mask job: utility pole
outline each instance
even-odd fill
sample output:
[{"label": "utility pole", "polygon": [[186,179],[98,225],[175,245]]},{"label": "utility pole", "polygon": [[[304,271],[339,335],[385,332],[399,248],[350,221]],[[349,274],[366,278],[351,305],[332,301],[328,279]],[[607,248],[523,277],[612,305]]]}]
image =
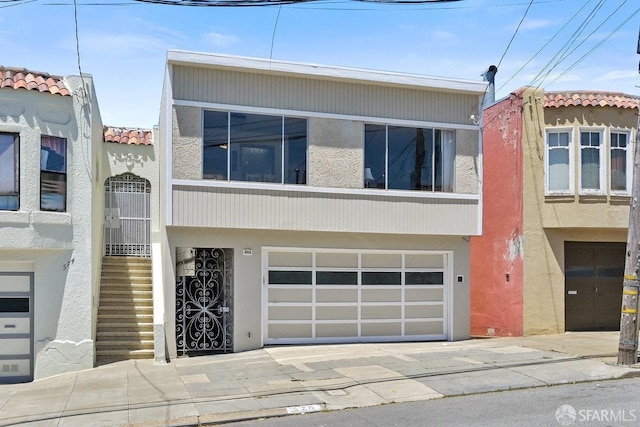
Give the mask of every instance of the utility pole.
[{"label": "utility pole", "polygon": [[[637,360],[638,340],[638,295],[640,288],[639,273],[640,265],[640,199],[640,133],[640,114],[638,114],[638,122],[636,130],[636,139],[634,152],[633,175],[631,194],[631,201],[625,263],[623,289],[618,358],[618,364],[625,365],[635,364]],[[639,32],[637,53],[640,54],[640,34]]]}]

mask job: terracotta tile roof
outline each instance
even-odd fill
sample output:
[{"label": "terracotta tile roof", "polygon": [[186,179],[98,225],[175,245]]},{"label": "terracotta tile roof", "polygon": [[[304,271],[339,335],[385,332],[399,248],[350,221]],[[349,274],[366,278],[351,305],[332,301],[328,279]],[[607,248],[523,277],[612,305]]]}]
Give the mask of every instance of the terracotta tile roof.
[{"label": "terracotta tile roof", "polygon": [[139,145],[152,145],[153,141],[152,130],[110,127],[106,126],[104,128],[104,142]]},{"label": "terracotta tile roof", "polygon": [[51,75],[47,73],[31,71],[25,69],[0,66],[1,79],[0,82],[0,88],[4,88],[34,90],[54,94],[58,94],[62,96],[71,96],[71,93],[63,81],[63,77],[59,76]]},{"label": "terracotta tile roof", "polygon": [[601,92],[579,91],[567,91],[563,92],[546,92],[544,95],[544,107],[549,108],[553,107],[558,108],[568,106],[594,106],[637,109],[639,106],[640,98],[622,93],[616,92]]}]

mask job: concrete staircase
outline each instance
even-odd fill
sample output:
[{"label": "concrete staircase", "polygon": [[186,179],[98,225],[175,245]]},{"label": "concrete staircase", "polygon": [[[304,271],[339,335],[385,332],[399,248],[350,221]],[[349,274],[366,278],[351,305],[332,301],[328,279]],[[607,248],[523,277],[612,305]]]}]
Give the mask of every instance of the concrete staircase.
[{"label": "concrete staircase", "polygon": [[153,358],[154,354],[152,280],[151,258],[125,257],[104,257],[102,267],[96,343],[97,363],[102,364],[123,360]]}]

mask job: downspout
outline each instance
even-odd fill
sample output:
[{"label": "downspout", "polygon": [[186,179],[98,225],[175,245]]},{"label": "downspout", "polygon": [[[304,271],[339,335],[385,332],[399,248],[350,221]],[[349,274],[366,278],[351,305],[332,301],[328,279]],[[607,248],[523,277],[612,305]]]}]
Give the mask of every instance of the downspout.
[{"label": "downspout", "polygon": [[479,193],[480,201],[478,227],[479,235],[483,235],[483,217],[484,201],[483,197],[484,175],[484,145],[483,141],[484,119],[484,109],[495,103],[495,76],[497,72],[497,66],[492,65],[482,74],[483,80],[488,82],[488,85],[482,98],[478,124],[479,124]]}]

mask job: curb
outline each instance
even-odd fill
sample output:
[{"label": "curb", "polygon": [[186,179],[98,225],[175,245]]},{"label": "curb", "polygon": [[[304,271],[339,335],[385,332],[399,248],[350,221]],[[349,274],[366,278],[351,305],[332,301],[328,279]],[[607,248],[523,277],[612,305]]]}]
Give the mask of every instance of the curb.
[{"label": "curb", "polygon": [[136,424],[130,424],[129,427],[189,427],[208,426],[263,419],[294,415],[303,415],[307,413],[322,412],[327,410],[325,404],[313,404],[311,405],[304,405],[257,410],[252,410],[232,412],[217,414],[208,414],[197,416],[192,416],[154,422],[147,422]]}]

